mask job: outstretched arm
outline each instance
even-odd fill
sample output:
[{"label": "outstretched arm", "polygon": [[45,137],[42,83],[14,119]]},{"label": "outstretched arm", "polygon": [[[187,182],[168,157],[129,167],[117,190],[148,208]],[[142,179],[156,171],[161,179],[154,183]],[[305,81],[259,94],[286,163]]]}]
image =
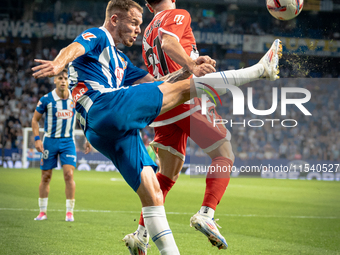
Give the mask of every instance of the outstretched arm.
[{"label": "outstretched arm", "polygon": [[182,80],[189,78],[193,73],[197,78],[198,76],[196,75],[202,76],[209,73],[216,72],[215,67],[216,62],[208,56],[199,56],[195,61],[194,72],[190,71],[188,67],[184,67],[181,69],[175,72],[169,74],[157,80],[162,81],[173,83]]},{"label": "outstretched arm", "polygon": [[[216,64],[216,61],[212,59],[208,56],[201,56],[194,60],[189,57],[186,53],[182,46],[175,37],[167,34],[162,34],[162,48],[167,55],[175,62],[183,67],[183,68],[175,72],[169,74],[156,80],[157,81],[163,81],[172,83],[178,81],[183,80],[189,78],[193,73],[197,77],[203,76],[209,73],[216,72],[215,68]],[[152,76],[145,76],[145,82],[151,81]]]},{"label": "outstretched arm", "polygon": [[173,83],[177,81],[184,80],[188,78],[193,74],[190,72],[185,68],[182,68],[174,72],[164,76],[160,78],[155,80],[156,81],[161,81]]},{"label": "outstretched arm", "polygon": [[156,79],[150,74],[148,74],[142,78],[134,82],[134,84],[138,84],[147,82],[160,81],[168,82],[173,83],[177,81],[184,80],[190,77],[192,74],[188,71],[183,68],[175,72],[169,74],[158,79]]},{"label": "outstretched arm", "polygon": [[182,46],[174,36],[168,34],[162,33],[162,43],[161,48],[172,60],[197,77],[203,76],[209,73],[216,72],[215,68],[216,61],[207,56],[200,57],[194,61],[190,56],[189,57]]},{"label": "outstretched arm", "polygon": [[65,48],[62,49],[59,53],[57,57],[52,61],[48,61],[39,59],[35,59],[35,62],[37,62],[41,64],[32,68],[34,78],[52,77],[60,73],[67,64],[82,55],[85,54],[85,48],[81,44],[77,42],[73,42]]},{"label": "outstretched arm", "polygon": [[[184,67],[174,72],[162,77],[158,79],[154,79],[154,77],[150,74],[147,75],[141,79],[135,82],[135,84],[138,84],[146,82],[158,81],[162,81],[172,83],[179,81],[184,80],[190,77],[193,73],[189,71],[186,67]],[[196,66],[196,70],[200,70],[201,74],[204,73],[210,73],[215,71],[214,67],[216,62],[213,60],[208,56],[199,56],[195,61]]]}]

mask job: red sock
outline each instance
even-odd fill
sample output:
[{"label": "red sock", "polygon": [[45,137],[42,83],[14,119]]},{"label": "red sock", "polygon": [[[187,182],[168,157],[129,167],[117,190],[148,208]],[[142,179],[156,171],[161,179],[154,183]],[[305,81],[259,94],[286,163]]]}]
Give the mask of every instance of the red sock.
[{"label": "red sock", "polygon": [[[164,175],[160,174],[162,173],[157,173],[156,176],[160,185],[160,189],[162,190],[163,194],[163,201],[165,201],[165,197],[166,197],[168,193],[175,183],[176,182],[172,180]],[[143,215],[142,212],[140,217],[139,224],[140,225],[145,226],[144,223]]]},{"label": "red sock", "polygon": [[[216,207],[219,203],[223,196],[228,185],[230,180],[230,174],[232,165],[233,167],[233,163],[230,159],[223,157],[217,157],[212,160],[210,167],[215,166],[215,172],[208,171],[206,179],[206,187],[205,194],[202,206],[206,206],[216,210]],[[224,169],[222,168],[230,170],[225,172],[220,171]]]}]

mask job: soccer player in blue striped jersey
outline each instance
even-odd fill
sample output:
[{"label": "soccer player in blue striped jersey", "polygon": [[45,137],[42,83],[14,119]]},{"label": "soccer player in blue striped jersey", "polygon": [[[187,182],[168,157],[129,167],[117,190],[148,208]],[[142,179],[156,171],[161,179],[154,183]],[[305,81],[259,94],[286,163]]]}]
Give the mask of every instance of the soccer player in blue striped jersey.
[{"label": "soccer player in blue striped jersey", "polygon": [[[132,46],[141,30],[143,8],[132,0],[112,0],[107,4],[105,20],[102,27],[87,30],[77,37],[73,43],[62,49],[54,61],[35,59],[40,65],[32,68],[34,78],[48,77],[60,72],[65,65],[69,63],[69,77],[72,93],[76,106],[76,115],[91,145],[112,161],[118,169],[126,181],[138,195],[141,201],[144,222],[150,236],[162,255],[177,255],[179,252],[168,224],[165,213],[163,196],[155,174],[157,166],[149,156],[138,131],[151,123],[158,116],[194,97],[201,97],[203,89],[209,89],[221,95],[227,93],[227,84],[230,80],[234,86],[239,86],[262,77],[275,78],[278,65],[278,48],[279,40],[275,41],[269,53],[271,57],[265,56],[268,64],[264,65],[262,70],[256,70],[249,68],[213,73],[215,62],[206,56],[199,57],[196,62],[200,69],[209,74],[205,76],[186,80],[192,74],[185,69],[181,69],[166,76],[156,81],[152,75],[145,71],[134,66],[128,58],[115,47],[120,43],[128,47]],[[136,245],[146,246],[141,240],[128,238],[125,242],[140,242]],[[130,254],[146,254],[146,249],[142,253],[130,249]],[[181,81],[173,82],[179,79],[185,79]]]},{"label": "soccer player in blue striped jersey", "polygon": [[[63,71],[54,77],[54,81],[56,88],[51,92],[43,96],[38,103],[32,119],[32,128],[35,139],[35,146],[38,151],[42,153],[40,167],[42,171],[41,180],[39,187],[39,201],[40,213],[34,220],[47,220],[47,209],[49,189],[49,185],[52,174],[52,169],[57,167],[58,154],[59,155],[64,175],[66,199],[66,221],[74,221],[73,212],[75,201],[75,183],[73,179],[73,174],[76,164],[76,150],[74,141],[73,132],[75,125],[75,108],[71,93],[68,88],[68,76],[67,69],[63,69]],[[46,113],[44,127],[44,138],[43,143],[40,139],[39,132],[39,121],[44,113]],[[86,141],[86,154],[90,149],[90,144]]]}]

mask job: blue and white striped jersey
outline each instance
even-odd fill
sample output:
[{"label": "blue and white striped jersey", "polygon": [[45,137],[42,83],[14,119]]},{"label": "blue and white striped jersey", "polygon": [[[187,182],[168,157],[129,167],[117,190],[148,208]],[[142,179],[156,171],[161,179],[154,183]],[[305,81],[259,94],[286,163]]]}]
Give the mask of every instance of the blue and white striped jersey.
[{"label": "blue and white striped jersey", "polygon": [[127,56],[117,49],[112,37],[107,29],[103,27],[92,28],[85,31],[77,37],[74,41],[79,43],[85,47],[85,54],[77,58],[69,64],[69,82],[72,92],[72,96],[76,105],[77,116],[84,131],[86,126],[86,117],[88,112],[96,98],[101,94],[115,91],[131,85],[136,81],[146,76],[148,72],[133,65]]},{"label": "blue and white striped jersey", "polygon": [[59,97],[56,92],[56,88],[53,91],[43,96],[39,101],[36,108],[36,111],[43,115],[46,111],[45,121],[44,125],[45,137],[56,138],[60,138],[73,137],[73,132],[75,125],[75,117],[74,119],[75,111],[74,104],[70,90],[69,93],[69,98],[64,100]]}]

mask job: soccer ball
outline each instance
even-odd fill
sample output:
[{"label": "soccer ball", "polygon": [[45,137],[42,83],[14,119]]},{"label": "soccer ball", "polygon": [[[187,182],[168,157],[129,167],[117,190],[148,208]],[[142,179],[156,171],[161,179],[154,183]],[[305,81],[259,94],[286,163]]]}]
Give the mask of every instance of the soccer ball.
[{"label": "soccer ball", "polygon": [[295,18],[301,11],[303,7],[304,1],[305,0],[267,0],[267,8],[270,14],[277,19],[282,20],[289,20]]}]

